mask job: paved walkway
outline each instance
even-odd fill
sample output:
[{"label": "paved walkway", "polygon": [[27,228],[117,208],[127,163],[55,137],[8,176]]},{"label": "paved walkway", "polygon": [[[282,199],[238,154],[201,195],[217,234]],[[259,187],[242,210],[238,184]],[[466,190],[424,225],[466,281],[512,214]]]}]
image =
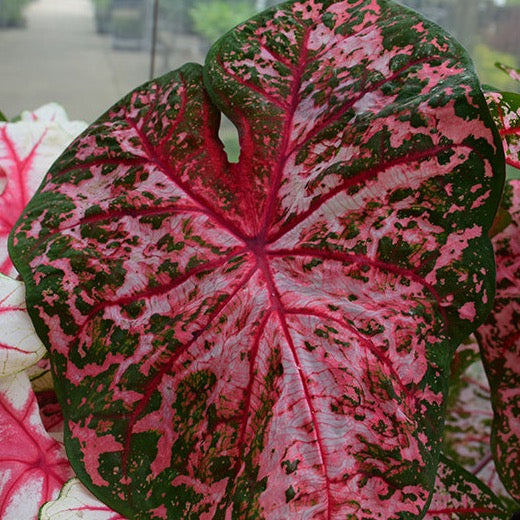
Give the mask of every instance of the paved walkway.
[{"label": "paved walkway", "polygon": [[[126,93],[148,79],[150,58],[147,51],[112,50],[110,37],[97,35],[94,28],[93,7],[90,0],[35,0],[26,10],[27,27],[23,29],[0,30],[0,109],[8,118],[13,117],[25,109],[33,109],[50,101],[55,101],[63,105],[71,118],[84,120],[90,123]],[[169,58],[169,67],[176,68],[186,61],[180,54]]]}]

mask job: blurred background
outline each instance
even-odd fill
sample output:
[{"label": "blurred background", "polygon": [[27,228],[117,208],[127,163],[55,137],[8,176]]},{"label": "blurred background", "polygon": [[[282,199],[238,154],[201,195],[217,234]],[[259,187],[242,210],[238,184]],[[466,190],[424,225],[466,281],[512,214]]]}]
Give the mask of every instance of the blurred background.
[{"label": "blurred background", "polygon": [[[0,0],[0,110],[10,119],[24,110],[35,108],[52,100],[62,104],[71,118],[91,122],[131,89],[149,79],[190,61],[202,63],[209,45],[227,30],[257,12],[278,2],[269,0]],[[520,0],[401,0],[407,5],[419,11],[445,28],[461,41],[472,55],[482,82],[507,90],[519,88],[505,74],[494,67],[496,60],[516,67],[520,66]],[[152,44],[155,29],[155,53]]]}]

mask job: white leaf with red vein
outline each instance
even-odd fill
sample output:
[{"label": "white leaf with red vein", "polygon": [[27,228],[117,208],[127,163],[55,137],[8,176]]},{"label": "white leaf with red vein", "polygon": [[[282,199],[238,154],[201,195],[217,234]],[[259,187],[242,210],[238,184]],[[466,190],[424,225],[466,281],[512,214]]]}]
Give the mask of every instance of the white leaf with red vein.
[{"label": "white leaf with red vein", "polygon": [[69,121],[63,108],[55,103],[49,103],[36,110],[22,113],[20,120],[15,122],[0,122],[0,272],[13,277],[17,274],[8,256],[7,247],[7,237],[12,227],[41,182],[47,170],[65,148],[87,125],[79,121]]},{"label": "white leaf with red vein", "polygon": [[55,500],[46,504],[41,508],[40,513],[39,520],[126,520],[126,519],[95,498],[81,483],[78,478],[73,478],[66,483],[60,493],[59,497]]},{"label": "white leaf with red vein", "polygon": [[0,516],[1,520],[32,520],[37,518],[39,508],[46,502],[55,498],[65,481],[72,477],[72,471],[61,445],[49,436],[42,425],[35,397],[28,378],[24,371],[16,375],[0,378]]},{"label": "white leaf with red vein", "polygon": [[25,283],[10,278],[0,273],[0,377],[10,375],[25,369],[36,363],[47,351],[36,333],[31,320],[27,312],[25,300]]},{"label": "white leaf with red vein", "polygon": [[511,224],[493,238],[497,265],[497,288],[495,302],[490,316],[477,332],[483,359],[490,385],[494,414],[492,444],[496,467],[506,488],[513,497],[520,501],[520,480],[519,476],[520,460],[520,180],[510,180],[504,196],[504,205],[510,212],[512,219]]}]

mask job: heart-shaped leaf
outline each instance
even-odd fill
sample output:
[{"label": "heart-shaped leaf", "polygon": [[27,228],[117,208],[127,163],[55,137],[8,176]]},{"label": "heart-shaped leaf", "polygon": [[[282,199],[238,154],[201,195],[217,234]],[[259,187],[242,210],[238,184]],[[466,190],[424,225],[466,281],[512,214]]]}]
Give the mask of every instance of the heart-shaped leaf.
[{"label": "heart-shaped leaf", "polygon": [[0,377],[14,374],[29,367],[37,362],[46,352],[45,348],[35,331],[26,309],[25,298],[25,286],[23,282],[12,279],[0,273],[0,329],[1,333],[0,338]]},{"label": "heart-shaped leaf", "polygon": [[485,324],[478,329],[477,335],[481,347],[483,359],[490,383],[494,415],[492,445],[495,462],[503,483],[512,496],[520,501],[520,481],[519,477],[520,459],[520,180],[511,180],[504,196],[504,204],[512,216],[512,223],[493,238],[497,260],[497,291],[493,309]]},{"label": "heart-shaped leaf", "polygon": [[61,446],[47,434],[41,422],[35,397],[28,378],[24,371],[16,375],[0,378],[0,516],[1,520],[31,520],[37,518],[39,508],[46,502],[55,498],[66,480],[72,476],[72,471]]},{"label": "heart-shaped leaf", "polygon": [[426,520],[476,520],[510,520],[511,514],[507,506],[473,475],[446,457],[441,456],[434,494],[428,512],[425,516]]},{"label": "heart-shaped leaf", "polygon": [[54,103],[51,103],[31,112],[24,112],[17,122],[0,122],[0,273],[15,277],[16,273],[8,256],[7,249],[7,239],[12,227],[37,188],[52,163],[72,140],[77,135],[87,126],[83,122],[69,121],[62,107]]},{"label": "heart-shaped leaf", "polygon": [[123,517],[113,511],[93,496],[81,483],[78,478],[73,478],[66,483],[61,491],[59,496],[55,501],[49,502],[42,507],[40,511],[39,520],[127,520]]},{"label": "heart-shaped leaf", "polygon": [[[438,28],[405,8],[385,0],[290,2],[262,14],[229,33],[211,49],[204,69],[193,63],[135,90],[96,122],[56,162],[13,233],[11,254],[26,283],[31,316],[50,350],[57,391],[65,416],[67,449],[76,472],[86,486],[112,508],[131,518],[385,518],[418,518],[423,514],[435,477],[450,362],[455,345],[473,330],[490,308],[494,287],[494,266],[488,234],[503,182],[503,152],[480,89],[463,49]],[[218,138],[219,108],[237,125],[241,147],[240,162],[230,165]]]}]

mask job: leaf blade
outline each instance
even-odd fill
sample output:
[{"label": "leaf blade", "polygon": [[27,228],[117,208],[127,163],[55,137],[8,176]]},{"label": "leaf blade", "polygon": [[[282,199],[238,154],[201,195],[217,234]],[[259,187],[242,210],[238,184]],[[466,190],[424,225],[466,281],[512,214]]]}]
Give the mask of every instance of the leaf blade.
[{"label": "leaf blade", "polygon": [[516,168],[520,168],[520,94],[508,92],[488,92],[486,95],[489,108],[501,135],[507,163]]},{"label": "leaf blade", "polygon": [[478,518],[484,520],[510,520],[511,513],[498,497],[473,475],[445,456],[441,456],[435,491],[430,508],[424,518],[434,520],[457,520]]},{"label": "leaf blade", "polygon": [[44,356],[46,350],[35,331],[26,309],[25,298],[25,288],[23,283],[10,278],[0,273],[0,329],[6,331],[0,340],[0,377],[12,375],[28,368]]},{"label": "leaf blade", "polygon": [[12,265],[7,252],[7,241],[10,231],[29,200],[36,190],[48,168],[74,137],[85,128],[87,124],[77,121],[69,121],[62,107],[54,103],[49,103],[32,112],[28,111],[23,113],[19,121],[14,122],[0,121],[0,272],[15,278],[17,274]]},{"label": "leaf blade", "polygon": [[518,281],[520,274],[519,254],[520,250],[519,232],[520,204],[520,180],[510,180],[504,196],[504,205],[509,209],[512,219],[511,224],[493,238],[497,259],[497,292],[494,307],[488,319],[477,331],[477,336],[481,349],[484,364],[491,388],[491,397],[494,414],[491,446],[500,477],[506,488],[516,500],[520,500],[520,487],[517,476],[517,465],[520,460],[520,429],[517,388],[520,384],[520,372],[518,367],[520,356],[520,298],[518,288]]},{"label": "leaf blade", "polygon": [[[168,517],[191,515],[278,517],[307,514],[315,517],[420,518],[434,481],[450,357],[456,342],[480,322],[493,294],[492,253],[487,233],[501,188],[501,148],[474,75],[454,55],[464,52],[435,27],[388,2],[309,2],[288,4],[259,16],[225,37],[210,52],[201,83],[201,69],[192,64],[134,91],[82,136],[55,165],[13,234],[12,253],[29,288],[32,318],[51,350],[58,391],[66,416],[66,437],[74,468],[87,487],[127,517],[164,506]],[[238,125],[242,149],[238,165],[229,165],[217,136],[217,104]],[[329,86],[328,71],[344,63],[335,48],[348,52],[352,51],[350,66]],[[396,55],[403,28],[410,26],[410,15],[416,24],[407,37],[404,55]],[[330,34],[337,47],[321,46]],[[370,76],[359,75],[365,59]]]},{"label": "leaf blade", "polygon": [[13,520],[21,518],[36,518],[39,507],[44,503],[54,498],[65,481],[71,477],[71,470],[62,446],[46,433],[41,422],[35,397],[31,389],[30,383],[25,373],[21,372],[15,375],[0,378],[0,426],[2,433],[2,443],[0,443],[0,462],[2,478],[0,482],[0,515],[7,520]]}]

